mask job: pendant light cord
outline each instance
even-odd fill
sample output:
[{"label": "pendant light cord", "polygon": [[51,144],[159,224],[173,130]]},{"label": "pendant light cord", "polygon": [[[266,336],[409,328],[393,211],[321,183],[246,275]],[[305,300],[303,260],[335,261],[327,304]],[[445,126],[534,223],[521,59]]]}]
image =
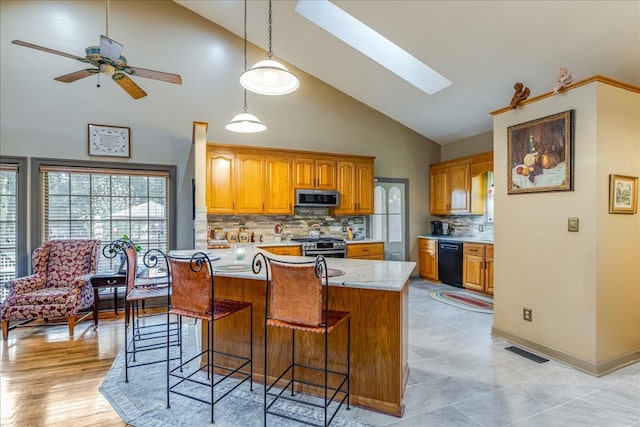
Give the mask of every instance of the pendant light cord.
[{"label": "pendant light cord", "polygon": [[106,0],[106,37],[109,38],[109,0]]},{"label": "pendant light cord", "polygon": [[268,21],[268,45],[269,49],[267,53],[267,58],[271,59],[273,55],[272,48],[272,2],[273,1],[269,0]]},{"label": "pendant light cord", "polygon": [[[247,69],[247,0],[244,0],[244,46],[243,50],[244,60],[244,71],[248,70]],[[247,91],[245,87],[244,92],[244,103],[243,112],[247,112],[248,108],[247,107]]]}]

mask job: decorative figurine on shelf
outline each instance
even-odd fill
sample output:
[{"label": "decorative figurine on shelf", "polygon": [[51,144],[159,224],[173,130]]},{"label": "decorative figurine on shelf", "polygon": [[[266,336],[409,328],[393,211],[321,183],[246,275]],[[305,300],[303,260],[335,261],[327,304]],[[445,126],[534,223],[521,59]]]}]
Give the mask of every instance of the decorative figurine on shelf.
[{"label": "decorative figurine on shelf", "polygon": [[575,79],[575,75],[573,72],[569,72],[568,68],[565,66],[561,66],[558,71],[558,78],[553,88],[553,94],[557,93],[564,87],[572,83]]},{"label": "decorative figurine on shelf", "polygon": [[517,82],[514,86],[515,91],[510,104],[510,108],[513,109],[517,108],[521,102],[527,99],[530,93],[530,89],[522,84],[524,83]]}]

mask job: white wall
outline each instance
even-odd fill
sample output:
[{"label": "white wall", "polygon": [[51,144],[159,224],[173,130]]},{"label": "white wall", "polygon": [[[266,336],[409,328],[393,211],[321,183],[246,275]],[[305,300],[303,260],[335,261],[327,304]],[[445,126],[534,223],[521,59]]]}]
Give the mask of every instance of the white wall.
[{"label": "white wall", "polygon": [[[103,161],[115,159],[89,157],[87,153],[87,123],[131,127],[132,158],[124,162],[159,164],[176,164],[178,168],[178,247],[190,247],[192,237],[191,204],[191,181],[193,174],[192,122],[208,122],[207,142],[286,148],[376,156],[375,176],[410,179],[410,236],[427,232],[429,190],[428,165],[440,161],[440,146],[292,66],[301,81],[300,90],[282,97],[267,97],[248,93],[248,108],[270,127],[262,134],[240,135],[226,131],[223,126],[242,109],[242,89],[237,80],[243,66],[241,39],[171,1],[115,1],[110,3],[110,37],[124,44],[123,54],[131,65],[180,74],[184,84],[179,86],[142,78],[133,78],[149,95],[135,101],[108,78],[101,78],[102,88],[96,88],[97,77],[91,77],[69,84],[53,81],[54,77],[85,68],[85,64],[66,58],[10,44],[10,40],[18,39],[83,57],[85,47],[98,44],[105,27],[105,3],[101,1],[2,1],[0,8],[1,61],[0,68],[0,153],[4,155]],[[249,64],[265,57],[265,52],[250,45],[248,51]],[[417,261],[417,249],[412,241],[411,258]]]},{"label": "white wall", "polygon": [[[638,143],[640,139],[640,94],[596,81],[495,116],[494,123],[495,242],[495,290],[494,331],[540,347],[577,363],[584,368],[597,371],[609,361],[635,354],[640,356],[640,226],[640,216],[608,215],[608,174],[613,173],[640,176],[640,159]],[[571,109],[575,110],[574,135],[574,191],[569,191],[507,195],[507,127]],[[568,217],[579,217],[580,232],[567,232]],[[533,309],[533,323],[522,320],[522,307]]]}]

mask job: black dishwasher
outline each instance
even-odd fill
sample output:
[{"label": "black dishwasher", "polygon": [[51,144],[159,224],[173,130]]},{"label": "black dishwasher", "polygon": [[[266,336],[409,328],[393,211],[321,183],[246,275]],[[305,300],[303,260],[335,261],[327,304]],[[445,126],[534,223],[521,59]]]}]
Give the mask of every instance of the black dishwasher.
[{"label": "black dishwasher", "polygon": [[463,243],[458,241],[438,240],[438,275],[440,282],[459,287],[463,287],[462,278],[463,280]]}]

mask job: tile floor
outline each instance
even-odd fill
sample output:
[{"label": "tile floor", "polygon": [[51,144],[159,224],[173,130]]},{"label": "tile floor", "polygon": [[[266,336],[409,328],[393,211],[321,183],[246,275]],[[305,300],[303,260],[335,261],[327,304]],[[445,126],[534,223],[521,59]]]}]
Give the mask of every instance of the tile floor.
[{"label": "tile floor", "polygon": [[409,324],[410,376],[405,395],[405,413],[402,419],[353,407],[348,416],[378,426],[432,426],[436,427],[461,426],[575,427],[592,426],[604,427],[627,426],[640,427],[640,362],[599,378],[586,374],[553,360],[540,364],[505,350],[510,343],[491,336],[492,315],[477,313],[457,308],[431,299],[428,294],[431,290],[455,287],[417,280],[410,282]]}]

